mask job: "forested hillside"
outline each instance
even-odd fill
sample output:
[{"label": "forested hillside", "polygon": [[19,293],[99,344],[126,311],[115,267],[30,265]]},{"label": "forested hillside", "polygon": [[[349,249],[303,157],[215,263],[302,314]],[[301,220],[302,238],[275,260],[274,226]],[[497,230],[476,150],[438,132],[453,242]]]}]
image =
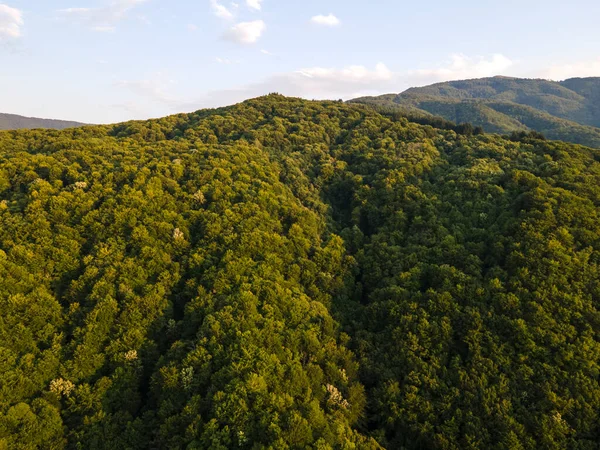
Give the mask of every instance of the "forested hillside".
[{"label": "forested hillside", "polygon": [[59,129],[63,129],[81,126],[84,124],[78,122],[48,119],[33,118],[25,117],[17,115],[0,113],[0,130],[32,129],[40,128]]},{"label": "forested hillside", "polygon": [[412,88],[400,94],[390,94],[377,97],[368,97],[352,100],[354,102],[370,104],[380,108],[402,111],[407,114],[434,115],[456,123],[470,123],[492,133],[508,134],[515,131],[531,130],[539,132],[551,139],[566,141],[600,148],[600,78],[574,78],[560,82],[532,79],[521,79],[506,77],[487,78],[440,83],[420,88]]},{"label": "forested hillside", "polygon": [[538,139],[525,132],[516,140],[415,124],[400,116],[384,116],[363,105],[307,101],[272,95],[229,107],[149,121],[61,130],[0,132],[0,442],[0,449],[201,449],[597,449],[600,438],[600,150]]}]

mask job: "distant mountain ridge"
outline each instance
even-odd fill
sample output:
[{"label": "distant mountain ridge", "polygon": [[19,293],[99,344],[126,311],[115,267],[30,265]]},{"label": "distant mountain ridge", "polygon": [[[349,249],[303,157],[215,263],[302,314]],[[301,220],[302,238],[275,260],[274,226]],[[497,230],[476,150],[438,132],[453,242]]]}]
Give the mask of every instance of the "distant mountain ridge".
[{"label": "distant mountain ridge", "polygon": [[35,118],[11,114],[0,113],[0,130],[30,129],[41,128],[62,130],[63,129],[82,126],[86,124],[73,121]]},{"label": "distant mountain ridge", "polygon": [[366,97],[355,99],[350,102],[369,104],[379,108],[403,111],[410,115],[435,115],[456,123],[470,123],[492,133],[507,133],[531,130],[543,133],[549,138],[596,147],[600,147],[600,77],[582,78],[574,78],[559,82],[539,79],[522,79],[497,76],[499,77],[446,82],[434,84],[429,86],[409,89],[399,94],[389,94],[376,97]]}]

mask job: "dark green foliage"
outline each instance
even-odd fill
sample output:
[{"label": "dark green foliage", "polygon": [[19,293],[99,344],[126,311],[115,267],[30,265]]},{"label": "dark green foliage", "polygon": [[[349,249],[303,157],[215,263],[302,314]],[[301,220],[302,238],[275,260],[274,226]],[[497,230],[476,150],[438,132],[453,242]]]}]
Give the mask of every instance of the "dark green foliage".
[{"label": "dark green foliage", "polygon": [[279,448],[595,449],[600,436],[600,270],[600,153],[584,147],[545,140],[537,133],[518,133],[508,139],[484,134],[469,125],[415,123],[400,115],[381,115],[367,107],[336,102],[311,102],[272,95],[230,107],[140,122],[57,131],[0,132],[0,416],[0,448],[105,449],[166,448]]},{"label": "dark green foliage", "polygon": [[518,141],[525,142],[532,139],[535,140],[546,140],[546,137],[541,133],[534,131],[526,132],[528,131],[524,131],[516,132],[517,131],[510,133],[509,139],[513,141]]},{"label": "dark green foliage", "polygon": [[352,102],[364,103],[387,109],[399,111],[410,116],[421,116],[435,115],[456,123],[469,123],[481,127],[487,132],[506,134],[515,131],[537,131],[552,139],[576,143],[600,148],[600,78],[571,79],[561,82],[503,77],[488,78],[440,83],[420,88],[413,88],[397,95],[390,94],[377,97],[367,97],[354,100]]},{"label": "dark green foliage", "polygon": [[394,121],[398,121],[405,117],[408,121],[422,125],[426,125],[443,130],[452,130],[461,135],[470,136],[483,134],[485,130],[480,126],[473,126],[470,122],[457,124],[438,116],[414,113],[409,110],[405,111],[395,107],[377,106],[376,109],[378,113],[390,118]]}]

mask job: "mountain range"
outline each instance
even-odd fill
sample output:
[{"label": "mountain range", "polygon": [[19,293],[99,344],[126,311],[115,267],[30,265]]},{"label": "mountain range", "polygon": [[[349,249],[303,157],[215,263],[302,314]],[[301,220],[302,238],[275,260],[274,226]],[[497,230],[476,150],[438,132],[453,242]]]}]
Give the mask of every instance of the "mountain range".
[{"label": "mountain range", "polygon": [[43,128],[52,129],[60,129],[58,130],[69,128],[83,126],[84,124],[80,122],[49,119],[34,118],[11,114],[0,113],[0,130],[31,129]]},{"label": "mountain range", "polygon": [[383,110],[399,111],[411,116],[438,116],[456,123],[470,123],[475,126],[481,126],[486,132],[505,134],[522,131],[537,131],[554,140],[561,140],[600,148],[600,77],[588,78],[574,78],[558,82],[539,79],[523,79],[497,76],[497,77],[439,83],[429,86],[409,89],[399,94],[390,94],[374,97],[365,97],[352,100],[352,102],[368,104]]}]

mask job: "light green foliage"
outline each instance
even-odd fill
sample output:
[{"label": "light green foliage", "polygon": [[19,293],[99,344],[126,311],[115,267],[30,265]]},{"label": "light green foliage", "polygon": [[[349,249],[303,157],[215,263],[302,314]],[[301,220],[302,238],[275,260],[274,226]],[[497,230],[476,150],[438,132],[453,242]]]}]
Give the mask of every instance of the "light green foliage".
[{"label": "light green foliage", "polygon": [[600,287],[599,256],[600,154],[587,148],[526,137],[515,141],[418,125],[403,118],[385,117],[361,105],[305,101],[272,95],[231,107],[151,121],[59,131],[0,132],[0,448],[50,448],[121,449],[164,448],[333,449],[404,448],[593,449],[599,436]]}]

